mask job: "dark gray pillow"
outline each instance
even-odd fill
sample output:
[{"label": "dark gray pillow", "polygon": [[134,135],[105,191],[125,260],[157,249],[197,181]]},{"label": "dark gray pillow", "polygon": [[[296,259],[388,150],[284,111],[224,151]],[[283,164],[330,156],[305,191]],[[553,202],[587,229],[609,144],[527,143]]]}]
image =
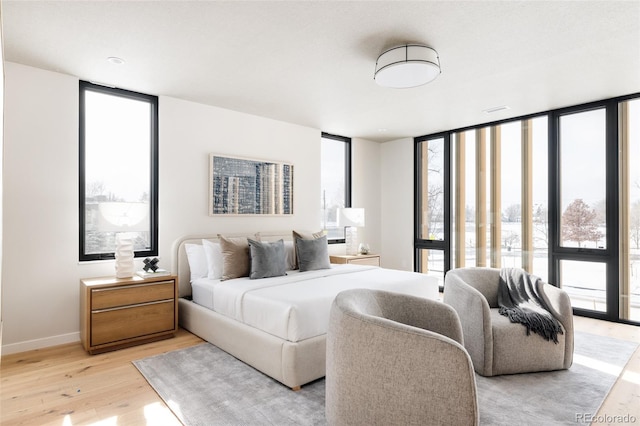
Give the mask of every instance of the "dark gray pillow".
[{"label": "dark gray pillow", "polygon": [[284,242],[282,239],[275,242],[263,242],[254,240],[247,238],[250,250],[250,256],[251,262],[249,279],[256,279],[280,276],[286,275],[286,260]]},{"label": "dark gray pillow", "polygon": [[299,269],[298,262],[298,258],[297,253],[296,242],[298,238],[307,240],[320,238],[325,235],[323,231],[315,232],[316,233],[302,232],[293,230],[292,233],[294,243],[293,246],[294,265],[292,269]]},{"label": "dark gray pillow", "polygon": [[330,269],[330,264],[328,252],[327,236],[323,236],[319,238],[309,240],[298,238],[296,240],[297,254],[300,272],[323,269]]}]

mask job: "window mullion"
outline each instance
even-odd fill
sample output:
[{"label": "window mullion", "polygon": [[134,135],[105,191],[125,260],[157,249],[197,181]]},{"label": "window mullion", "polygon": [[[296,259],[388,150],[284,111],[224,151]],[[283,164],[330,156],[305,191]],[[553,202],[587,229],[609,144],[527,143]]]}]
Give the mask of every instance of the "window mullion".
[{"label": "window mullion", "polygon": [[486,128],[480,128],[476,130],[476,186],[475,192],[476,196],[476,218],[475,222],[476,232],[476,266],[483,267],[487,265],[487,237],[486,228],[487,224],[486,201]]},{"label": "window mullion", "polygon": [[521,195],[522,199],[521,204],[522,247],[522,265],[525,270],[531,273],[533,272],[533,192],[532,184],[533,166],[533,154],[532,145],[533,141],[532,128],[532,120],[522,120],[522,132],[521,137],[522,149],[521,160],[522,182]]},{"label": "window mullion", "polygon": [[456,133],[456,151],[455,160],[456,164],[455,193],[455,240],[455,267],[460,268],[465,266],[466,249],[465,228],[466,218],[465,205],[466,201],[465,186],[465,171],[466,151],[465,146],[466,140],[464,132]]},{"label": "window mullion", "polygon": [[490,181],[491,190],[490,199],[490,208],[492,219],[490,225],[491,249],[491,267],[496,268],[501,268],[501,126],[491,126],[490,154],[491,158]]}]

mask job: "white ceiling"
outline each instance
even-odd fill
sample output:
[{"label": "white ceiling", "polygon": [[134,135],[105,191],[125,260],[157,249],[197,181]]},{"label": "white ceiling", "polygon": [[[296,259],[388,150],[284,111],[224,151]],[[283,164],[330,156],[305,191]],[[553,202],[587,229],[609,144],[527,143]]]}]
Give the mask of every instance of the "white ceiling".
[{"label": "white ceiling", "polygon": [[[83,79],[146,93],[175,97],[316,128],[330,133],[379,141],[423,135],[640,91],[640,1],[416,1],[144,1],[2,1],[5,60],[78,76]],[[390,89],[377,86],[373,79],[376,57],[386,48],[409,42],[427,44],[438,50],[443,73],[431,84],[411,89]],[[483,110],[507,104],[511,109],[487,115]],[[127,61],[122,65],[113,65],[105,59],[114,55]]]}]

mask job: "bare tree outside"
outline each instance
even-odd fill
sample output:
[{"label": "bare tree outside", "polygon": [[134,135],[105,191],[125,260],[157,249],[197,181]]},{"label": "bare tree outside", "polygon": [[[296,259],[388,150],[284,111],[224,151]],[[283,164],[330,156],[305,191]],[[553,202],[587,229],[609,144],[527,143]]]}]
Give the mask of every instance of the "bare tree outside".
[{"label": "bare tree outside", "polygon": [[442,228],[444,215],[443,208],[444,204],[442,200],[444,193],[444,188],[440,185],[429,185],[428,192],[428,198],[429,202],[428,209],[428,226],[430,239],[432,235],[437,235],[443,232]]},{"label": "bare tree outside", "polygon": [[519,248],[520,238],[519,234],[514,232],[507,232],[503,237],[504,247],[508,250],[506,251],[511,251],[512,249]]},{"label": "bare tree outside", "polygon": [[605,200],[601,200],[593,205],[593,209],[596,214],[595,222],[598,224],[605,224],[606,222],[606,204]]},{"label": "bare tree outside", "polygon": [[596,242],[605,235],[599,231],[597,224],[597,214],[595,210],[590,207],[581,199],[575,199],[566,209],[562,216],[562,237],[563,241],[572,241],[577,242],[578,247],[582,247],[583,243],[590,241]]},{"label": "bare tree outside", "polygon": [[521,220],[521,205],[519,204],[511,204],[504,210],[503,215],[504,219],[508,222],[520,222]]},{"label": "bare tree outside", "polygon": [[443,143],[428,143],[427,148],[428,172],[427,205],[427,215],[426,219],[428,238],[433,239],[441,236],[444,231],[444,192],[442,171],[443,161]]},{"label": "bare tree outside", "polygon": [[533,213],[534,239],[535,242],[540,244],[539,247],[547,248],[549,239],[548,211],[547,207],[542,205],[535,205]]}]

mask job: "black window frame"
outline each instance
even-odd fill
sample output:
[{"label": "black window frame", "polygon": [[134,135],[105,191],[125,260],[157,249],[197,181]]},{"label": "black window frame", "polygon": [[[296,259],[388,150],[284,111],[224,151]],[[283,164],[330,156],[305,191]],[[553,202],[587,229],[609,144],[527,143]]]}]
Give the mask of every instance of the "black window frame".
[{"label": "black window frame", "polygon": [[[321,138],[331,139],[336,141],[345,142],[345,208],[352,207],[351,193],[352,193],[351,187],[352,183],[351,169],[352,155],[352,140],[351,138],[323,132],[321,134]],[[341,244],[345,243],[346,239],[345,237],[337,239],[336,238],[328,239],[328,244]]]},{"label": "black window frame", "polygon": [[[418,271],[422,269],[420,251],[423,250],[435,250],[442,251],[444,255],[444,267],[445,273],[451,269],[451,166],[451,132],[443,132],[414,138],[414,226],[414,270]],[[422,158],[420,148],[421,143],[427,143],[431,140],[436,140],[443,139],[444,152],[443,157],[444,197],[443,195],[444,210],[443,214],[444,218],[444,240],[437,240],[424,238],[420,238],[420,231],[422,224],[421,220],[422,216],[421,207],[423,190],[422,185],[421,175],[424,171],[422,165]],[[443,291],[442,286],[439,291]]]},{"label": "black window frame", "polygon": [[[606,304],[607,308],[604,312],[573,307],[574,314],[616,322],[630,322],[619,318],[619,291],[618,287],[619,275],[619,222],[618,163],[618,103],[628,97],[622,97],[588,103],[555,110],[550,113],[549,128],[550,141],[549,158],[549,170],[553,170],[549,177],[549,222],[551,227],[549,234],[549,277],[555,283],[561,283],[561,270],[560,265],[562,260],[601,263],[606,266]],[[606,249],[565,247],[561,243],[561,150],[560,123],[562,117],[601,109],[605,112],[605,153],[606,227]]]},{"label": "black window frame", "polygon": [[158,256],[158,182],[159,178],[158,167],[159,163],[158,148],[159,144],[158,131],[158,96],[144,94],[123,89],[105,86],[81,80],[79,84],[79,261],[89,261],[115,259],[115,252],[93,253],[89,254],[85,253],[85,200],[85,188],[86,184],[85,167],[85,93],[89,91],[141,101],[148,102],[150,106],[150,134],[151,138],[150,161],[150,184],[149,193],[150,215],[150,248],[146,250],[136,250],[133,256],[138,257]]},{"label": "black window frame", "polygon": [[[444,137],[450,151],[454,134],[466,131],[545,116],[548,120],[548,219],[549,224],[548,259],[548,274],[550,282],[554,285],[560,285],[560,260],[590,261],[604,263],[607,267],[607,301],[607,312],[602,312],[577,308],[573,308],[574,314],[587,317],[627,324],[638,325],[640,322],[619,318],[619,263],[621,254],[619,250],[619,219],[618,166],[619,162],[618,153],[619,128],[618,105],[625,101],[640,99],[639,92],[521,116],[488,122],[416,137],[414,143],[414,271],[420,271],[419,256],[420,249],[430,249],[445,250],[445,273],[452,268],[451,261],[451,214],[445,214],[445,244],[419,238],[421,224],[419,210],[422,195],[420,185],[421,169],[419,147],[420,143],[429,140]],[[604,160],[606,169],[607,217],[607,249],[600,249],[569,248],[560,246],[560,152],[559,122],[562,116],[601,108],[606,110],[606,156]],[[445,192],[451,191],[451,168],[445,177]],[[446,206],[451,207],[451,199],[449,195]],[[451,161],[450,155],[445,161],[450,165]]]}]

